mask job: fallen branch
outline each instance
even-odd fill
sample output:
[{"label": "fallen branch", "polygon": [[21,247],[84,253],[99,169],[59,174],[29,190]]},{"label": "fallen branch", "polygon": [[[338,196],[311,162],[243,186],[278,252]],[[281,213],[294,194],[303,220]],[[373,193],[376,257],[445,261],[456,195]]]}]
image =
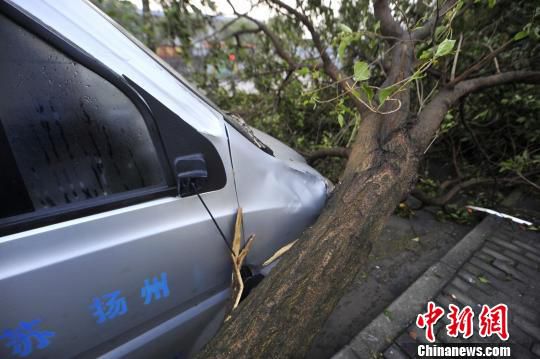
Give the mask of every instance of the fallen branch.
[{"label": "fallen branch", "polygon": [[444,194],[436,197],[428,197],[425,193],[421,191],[416,189],[411,192],[412,195],[422,202],[429,205],[440,206],[444,206],[456,195],[463,189],[476,185],[482,184],[493,183],[496,181],[490,178],[473,178],[459,183],[454,186]]},{"label": "fallen branch", "polygon": [[[235,226],[234,238],[232,244],[232,248],[231,257],[233,265],[232,294],[232,306],[230,312],[237,308],[241,298],[244,287],[241,272],[241,268],[244,261],[252,246],[255,235],[251,234],[243,248],[242,247],[243,218],[242,209],[238,208]],[[228,320],[229,316],[225,319]]]},{"label": "fallen branch", "polygon": [[266,266],[272,263],[283,255],[290,250],[290,248],[298,241],[296,240],[282,247],[277,251],[268,259],[263,263],[263,266]]},{"label": "fallen branch", "polygon": [[350,153],[350,149],[343,147],[337,147],[333,148],[328,148],[320,149],[304,155],[304,156],[309,164],[313,164],[317,160],[328,157],[337,157],[348,158]]},{"label": "fallen branch", "polygon": [[429,205],[438,206],[444,206],[462,190],[473,186],[482,184],[505,183],[515,184],[520,182],[520,177],[502,178],[485,178],[482,177],[478,178],[472,178],[459,183],[458,183],[445,193],[439,196],[435,197],[429,197],[423,192],[417,189],[413,190],[410,194],[425,204]]}]

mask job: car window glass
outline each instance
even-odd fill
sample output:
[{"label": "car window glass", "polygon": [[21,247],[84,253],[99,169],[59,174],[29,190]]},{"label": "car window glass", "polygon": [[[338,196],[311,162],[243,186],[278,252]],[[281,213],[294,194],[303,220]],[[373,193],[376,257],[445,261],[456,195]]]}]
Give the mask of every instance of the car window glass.
[{"label": "car window glass", "polygon": [[0,121],[1,127],[0,148],[5,150],[1,157],[3,169],[11,172],[2,175],[1,186],[20,191],[22,180],[31,204],[13,205],[8,202],[25,201],[25,196],[4,194],[0,217],[19,214],[23,211],[40,210],[112,195],[128,191],[165,184],[163,172],[143,117],[127,96],[110,83],[95,73],[64,55],[0,14]]}]

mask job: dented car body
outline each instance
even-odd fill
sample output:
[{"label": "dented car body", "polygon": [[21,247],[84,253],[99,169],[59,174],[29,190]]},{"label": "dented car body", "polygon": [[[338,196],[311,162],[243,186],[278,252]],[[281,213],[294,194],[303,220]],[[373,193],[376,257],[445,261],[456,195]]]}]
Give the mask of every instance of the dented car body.
[{"label": "dented car body", "polygon": [[262,263],[278,249],[293,240],[318,217],[327,197],[328,182],[293,150],[267,134],[251,130],[219,110],[180,77],[86,1],[31,0],[0,1],[0,123],[0,143],[4,169],[1,177],[0,252],[0,354],[2,358],[31,356],[53,358],[90,357],[189,357],[206,343],[220,327],[230,294],[231,264],[227,246],[218,230],[230,241],[237,207],[243,207],[245,234],[257,235],[245,264],[255,273],[262,271]]}]

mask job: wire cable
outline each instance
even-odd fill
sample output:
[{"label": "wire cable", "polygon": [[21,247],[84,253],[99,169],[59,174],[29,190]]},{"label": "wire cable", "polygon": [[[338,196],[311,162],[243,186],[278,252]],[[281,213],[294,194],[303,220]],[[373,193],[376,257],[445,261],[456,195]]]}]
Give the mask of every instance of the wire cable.
[{"label": "wire cable", "polygon": [[198,188],[192,182],[192,185],[194,189],[197,196],[203,205],[213,222],[230,252],[231,254],[235,254],[234,253],[231,247],[219,225],[206,204],[199,193]]}]

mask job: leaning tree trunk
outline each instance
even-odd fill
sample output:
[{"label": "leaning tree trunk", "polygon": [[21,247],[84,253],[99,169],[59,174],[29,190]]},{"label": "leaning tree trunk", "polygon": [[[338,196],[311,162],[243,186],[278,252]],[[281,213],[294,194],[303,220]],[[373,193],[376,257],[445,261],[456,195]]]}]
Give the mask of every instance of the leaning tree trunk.
[{"label": "leaning tree trunk", "polygon": [[404,131],[398,131],[381,146],[375,133],[382,119],[380,115],[372,114],[362,124],[359,135],[351,153],[342,181],[315,225],[304,233],[298,242],[271,273],[242,304],[240,311],[235,312],[232,319],[225,323],[219,335],[204,350],[199,356],[218,358],[238,358],[303,357],[309,349],[310,343],[367,259],[374,242],[378,238],[385,223],[401,198],[410,189],[416,174],[418,160]]}]

